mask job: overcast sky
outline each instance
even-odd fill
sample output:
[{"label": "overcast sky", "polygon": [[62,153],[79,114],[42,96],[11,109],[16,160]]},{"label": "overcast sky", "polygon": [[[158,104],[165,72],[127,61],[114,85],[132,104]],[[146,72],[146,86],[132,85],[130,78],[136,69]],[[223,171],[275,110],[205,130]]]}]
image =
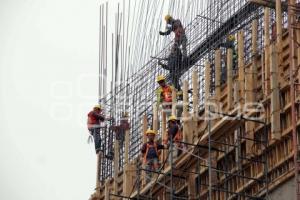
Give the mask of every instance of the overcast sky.
[{"label": "overcast sky", "polygon": [[88,134],[85,124],[86,120],[86,112],[97,102],[98,94],[98,82],[97,78],[98,68],[98,46],[99,0],[0,0],[0,155],[0,200],[81,200],[88,199],[95,186],[95,156],[93,146],[89,146],[86,141]]}]

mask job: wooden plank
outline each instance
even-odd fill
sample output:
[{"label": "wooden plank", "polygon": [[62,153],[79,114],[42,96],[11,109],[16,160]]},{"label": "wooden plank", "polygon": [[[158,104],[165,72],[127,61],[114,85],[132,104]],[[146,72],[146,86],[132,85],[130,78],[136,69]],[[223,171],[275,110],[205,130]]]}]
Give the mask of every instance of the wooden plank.
[{"label": "wooden plank", "polygon": [[196,197],[196,192],[195,181],[196,175],[194,174],[190,174],[188,178],[188,183],[187,181],[188,189],[188,199],[195,199]]},{"label": "wooden plank", "polygon": [[156,133],[158,129],[158,108],[157,103],[154,103],[153,106],[153,121],[152,128]]},{"label": "wooden plank", "polygon": [[[192,79],[193,95],[193,117],[197,117],[199,112],[198,106],[199,102],[199,85],[198,76],[199,78],[198,72],[196,69],[194,72],[193,70]],[[207,83],[206,81],[205,84]]]},{"label": "wooden plank", "polygon": [[211,70],[210,68],[211,66],[208,60],[206,60],[205,63],[205,112],[207,116],[208,112],[208,107],[210,96],[210,86],[211,74]]},{"label": "wooden plank", "polygon": [[[114,179],[113,190],[116,195],[118,192],[118,183],[119,179],[118,175],[119,171],[119,162],[120,164],[119,159],[120,157],[119,152],[120,148],[119,144],[119,140],[115,140],[114,147]],[[118,199],[117,197],[113,197],[112,199]]]},{"label": "wooden plank", "polygon": [[265,43],[264,50],[264,59],[265,57],[264,63],[265,63],[263,68],[264,70],[264,82],[263,80],[264,86],[264,95],[265,97],[269,95],[270,93],[270,69],[269,71],[270,67],[269,51],[270,41],[270,29],[269,31],[270,23],[270,10],[269,8],[265,8],[264,11],[264,25],[265,23],[264,30],[264,39]]},{"label": "wooden plank", "polygon": [[229,112],[233,107],[233,82],[232,78],[233,78],[232,72],[233,58],[233,50],[231,49],[227,49],[227,95],[227,111]]},{"label": "wooden plank", "polygon": [[134,178],[136,173],[136,169],[135,165],[131,163],[126,163],[124,167],[123,180],[123,194],[124,196],[128,196],[130,195],[132,190],[134,186]]},{"label": "wooden plank", "polygon": [[124,150],[124,162],[125,164],[128,163],[129,159],[128,160],[129,156],[129,151],[130,135],[130,130],[128,129],[126,130],[125,131],[125,143],[124,147],[125,145]]},{"label": "wooden plank", "polygon": [[238,69],[239,75],[238,75],[240,95],[239,98],[238,102],[242,104],[244,103],[245,93],[245,72],[244,55],[244,34],[243,30],[240,30],[238,33]]},{"label": "wooden plank", "polygon": [[220,49],[217,49],[215,52],[215,89],[216,99],[219,103],[220,102],[221,96],[221,53]]},{"label": "wooden plank", "polygon": [[271,75],[271,120],[271,127],[272,139],[280,139],[281,135],[280,122],[280,111],[279,92],[278,75],[278,71],[277,54],[275,49],[275,45],[271,45],[271,55],[270,59],[271,69],[270,73]]}]

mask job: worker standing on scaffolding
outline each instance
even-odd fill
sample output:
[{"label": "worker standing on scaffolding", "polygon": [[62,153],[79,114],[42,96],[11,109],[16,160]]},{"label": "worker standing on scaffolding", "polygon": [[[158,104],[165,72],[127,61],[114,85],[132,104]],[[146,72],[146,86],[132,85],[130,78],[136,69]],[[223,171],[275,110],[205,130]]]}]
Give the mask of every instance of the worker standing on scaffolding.
[{"label": "worker standing on scaffolding", "polygon": [[147,182],[149,182],[152,176],[152,171],[158,171],[159,167],[159,150],[164,149],[165,149],[165,146],[155,141],[154,141],[156,134],[157,133],[153,130],[148,129],[146,132],[146,135],[148,139],[147,143],[144,143],[141,150],[144,167],[146,171],[147,178]]},{"label": "worker standing on scaffolding", "polygon": [[168,30],[164,32],[160,31],[159,32],[160,35],[168,35],[173,31],[175,34],[174,43],[172,49],[182,46],[182,53],[185,58],[187,57],[187,38],[185,34],[185,30],[182,25],[181,21],[178,19],[173,19],[172,16],[168,15],[166,15],[165,18],[167,24],[166,29]]},{"label": "worker standing on scaffolding", "polygon": [[157,83],[158,83],[160,87],[156,90],[158,106],[160,104],[162,104],[163,111],[167,113],[167,115],[170,115],[172,107],[172,93],[175,89],[174,87],[166,84],[166,81],[164,76],[163,75],[159,75],[157,78]]},{"label": "worker standing on scaffolding", "polygon": [[[163,142],[169,146],[170,153],[169,154],[169,161],[171,160],[170,157],[170,156],[174,156],[172,157],[175,158],[179,156],[181,154],[183,146],[181,142],[182,142],[183,136],[182,134],[180,125],[176,117],[172,115],[171,115],[168,120],[168,132],[167,130],[168,137],[167,141],[165,141]],[[172,144],[172,148],[171,146]]]},{"label": "worker standing on scaffolding", "polygon": [[[158,60],[158,64],[163,68],[169,71],[170,78],[173,85],[177,90],[177,91],[181,91],[179,80],[182,74],[181,75],[182,71],[181,69],[182,67],[182,55],[181,51],[179,47],[176,47],[172,49],[170,54],[168,58],[164,59],[160,59]],[[161,61],[163,60],[167,60],[167,64],[165,64]]]},{"label": "worker standing on scaffolding", "polygon": [[101,122],[104,122],[105,118],[103,114],[102,113],[102,109],[100,105],[95,105],[93,109],[93,110],[88,113],[88,119],[87,123],[88,129],[90,133],[93,137],[95,145],[95,150],[97,155],[101,150],[101,135],[100,137]]}]

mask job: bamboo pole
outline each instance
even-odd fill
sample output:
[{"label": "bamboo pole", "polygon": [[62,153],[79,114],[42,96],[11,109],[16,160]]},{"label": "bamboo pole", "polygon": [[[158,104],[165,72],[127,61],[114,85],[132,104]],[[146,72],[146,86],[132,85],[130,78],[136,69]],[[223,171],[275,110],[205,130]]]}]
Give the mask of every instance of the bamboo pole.
[{"label": "bamboo pole", "polygon": [[271,123],[271,127],[272,139],[280,139],[281,135],[280,126],[280,112],[279,93],[278,75],[278,71],[277,54],[274,45],[271,45],[271,56],[270,60],[271,66],[271,72],[270,70],[271,76]]},{"label": "bamboo pole", "polygon": [[215,52],[215,89],[216,99],[219,103],[220,102],[221,96],[221,53],[220,49],[217,49]]},{"label": "bamboo pole", "polygon": [[259,20],[255,19],[252,24],[252,53],[253,57],[252,57],[251,74],[252,72],[251,80],[250,84],[252,85],[251,92],[251,102],[255,102],[256,100],[256,96],[255,96],[257,89],[257,84],[258,74],[257,70],[258,66],[258,47],[257,43],[258,39],[258,21]]},{"label": "bamboo pole", "polygon": [[265,23],[264,30],[264,38],[265,44],[264,51],[264,55],[265,61],[264,59],[265,64],[263,66],[264,71],[263,75],[264,79],[263,83],[264,85],[264,96],[268,96],[270,93],[270,69],[270,61],[269,56],[270,52],[269,47],[270,49],[270,29],[269,31],[270,23],[270,10],[269,8],[265,8],[264,11],[264,25]]},{"label": "bamboo pole", "polygon": [[227,111],[230,111],[233,107],[233,85],[232,74],[233,56],[233,50],[231,49],[227,49]]},{"label": "bamboo pole", "polygon": [[239,86],[240,92],[239,99],[238,101],[242,104],[244,103],[245,93],[245,77],[244,54],[244,33],[241,29],[238,34],[238,61],[239,79],[238,77],[239,82]]}]

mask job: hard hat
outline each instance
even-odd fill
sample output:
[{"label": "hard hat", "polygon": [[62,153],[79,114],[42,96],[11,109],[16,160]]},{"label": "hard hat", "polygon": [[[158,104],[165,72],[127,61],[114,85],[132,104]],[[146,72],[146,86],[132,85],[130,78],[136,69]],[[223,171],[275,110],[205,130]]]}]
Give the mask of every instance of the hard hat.
[{"label": "hard hat", "polygon": [[165,77],[163,75],[159,75],[158,77],[157,75],[157,82],[165,80]]},{"label": "hard hat", "polygon": [[122,114],[122,118],[123,117],[127,118],[129,115],[129,113],[127,112],[123,112]]},{"label": "hard hat", "polygon": [[101,109],[101,105],[95,105],[94,108],[96,108]]},{"label": "hard hat", "polygon": [[229,34],[231,35],[228,35],[228,40],[230,41],[234,41],[235,40],[235,36],[233,34]]},{"label": "hard hat", "polygon": [[171,115],[168,120],[169,121],[176,121],[177,120],[176,116],[172,115]]},{"label": "hard hat", "polygon": [[172,16],[168,14],[166,15],[165,16],[165,21],[169,21],[172,17]]},{"label": "hard hat", "polygon": [[156,132],[154,131],[155,130],[149,129],[146,131],[146,135],[151,134],[157,135],[156,134]]}]

